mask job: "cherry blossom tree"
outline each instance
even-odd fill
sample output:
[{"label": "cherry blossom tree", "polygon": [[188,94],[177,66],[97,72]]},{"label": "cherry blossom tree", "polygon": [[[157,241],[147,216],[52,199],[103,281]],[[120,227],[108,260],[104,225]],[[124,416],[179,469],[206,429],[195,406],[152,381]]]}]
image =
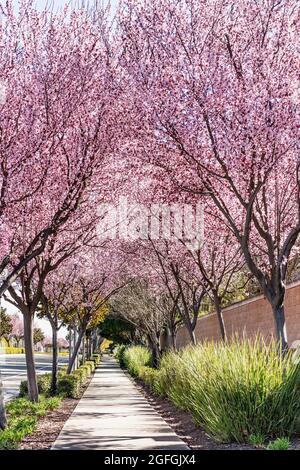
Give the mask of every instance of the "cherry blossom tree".
[{"label": "cherry blossom tree", "polygon": [[159,275],[161,281],[165,287],[166,294],[171,302],[167,324],[170,328],[172,342],[172,346],[176,349],[176,334],[178,326],[182,323],[185,325],[192,343],[196,345],[195,329],[199,315],[201,306],[209,290],[206,280],[196,272],[196,264],[193,258],[188,255],[188,251],[183,242],[177,240],[172,243],[165,240],[157,242],[151,240],[150,246],[156,259],[157,268]]},{"label": "cherry blossom tree", "polygon": [[71,272],[70,286],[64,299],[63,305],[66,312],[68,312],[66,322],[71,321],[79,332],[69,362],[67,373],[71,373],[74,364],[80,347],[87,330],[96,328],[104,318],[108,310],[107,305],[110,298],[118,292],[126,283],[124,275],[124,266],[126,267],[127,260],[122,252],[118,250],[116,244],[112,242],[107,242],[100,249],[98,245],[94,249],[90,248],[77,253],[74,257],[69,259],[67,265],[64,266],[64,270]]},{"label": "cherry blossom tree", "polygon": [[68,348],[68,341],[64,338],[60,338],[62,337],[58,338],[57,343],[59,350],[66,349]]},{"label": "cherry blossom tree", "polygon": [[[2,219],[7,236],[7,243],[3,243],[3,259],[2,270],[5,274],[0,293],[8,290],[12,300],[24,314],[24,334],[30,398],[35,401],[38,396],[34,363],[32,337],[32,325],[34,313],[40,301],[46,276],[83,244],[96,221],[95,217],[97,205],[101,199],[101,187],[108,170],[105,160],[113,150],[116,136],[120,137],[120,131],[116,129],[115,118],[119,111],[115,103],[120,90],[114,80],[114,64],[107,39],[106,14],[99,15],[99,21],[94,22],[87,11],[79,9],[55,14],[47,9],[39,13],[31,6],[31,2],[23,2],[17,17],[8,2],[5,22],[14,43],[20,43],[20,50],[12,62],[17,66],[16,77],[22,74],[24,85],[22,97],[28,97],[29,107],[38,124],[37,130],[43,129],[42,136],[38,136],[36,150],[31,144],[35,133],[30,120],[22,108],[19,113],[31,129],[28,135],[29,143],[21,142],[19,151],[24,151],[23,159],[29,154],[33,160],[28,162],[27,175],[38,175],[35,186],[30,179],[26,187],[32,187],[37,189],[6,206],[6,212]],[[8,86],[14,99],[14,82]],[[63,236],[66,245],[58,247]],[[4,188],[8,187],[3,177]],[[20,286],[22,292],[20,297],[18,290]]]},{"label": "cherry blossom tree", "polygon": [[285,284],[288,261],[293,252],[300,230],[299,163],[299,48],[299,29],[300,15],[297,1],[262,0],[258,2],[221,0],[149,1],[138,2],[123,1],[119,19],[119,26],[122,48],[122,69],[128,85],[128,110],[131,114],[131,136],[135,136],[135,146],[142,160],[164,170],[165,177],[160,184],[213,202],[216,210],[225,219],[242,251],[249,270],[256,279],[272,308],[276,334],[283,353],[287,350],[288,344],[284,310]]},{"label": "cherry blossom tree", "polygon": [[48,276],[55,271],[70,257],[84,245],[90,242],[95,236],[93,223],[87,222],[85,217],[77,223],[72,218],[56,235],[51,237],[51,242],[47,251],[32,260],[23,268],[15,284],[8,288],[9,296],[3,294],[7,301],[16,307],[22,312],[24,324],[24,340],[26,360],[28,383],[29,396],[31,400],[38,401],[38,391],[34,355],[34,328],[33,323],[35,314],[43,297],[44,287]]},{"label": "cherry blossom tree", "polygon": [[57,389],[58,355],[59,349],[63,345],[65,345],[66,341],[60,341],[58,334],[62,326],[66,324],[66,319],[70,317],[70,313],[65,304],[65,300],[68,296],[68,290],[71,289],[72,284],[72,272],[63,271],[63,269],[57,272],[54,271],[46,280],[41,296],[40,308],[38,316],[42,318],[46,318],[49,322],[52,330],[52,338],[48,340],[48,344],[51,344],[52,350],[52,368],[51,393],[55,396]]},{"label": "cherry blossom tree", "polygon": [[123,318],[128,322],[135,326],[139,331],[143,333],[147,340],[149,346],[152,352],[153,364],[156,368],[159,363],[161,353],[160,346],[160,335],[165,323],[166,310],[159,308],[160,297],[154,295],[147,285],[147,281],[141,279],[134,279],[114,296],[110,302],[111,307],[113,312]]},{"label": "cherry blossom tree", "polygon": [[105,12],[96,24],[84,9],[54,13],[46,9],[40,12],[33,9],[31,0],[22,2],[17,13],[13,10],[12,2],[8,1],[2,8],[2,14],[5,19],[1,25],[1,59],[4,65],[5,99],[0,105],[1,121],[0,143],[1,149],[0,181],[1,251],[0,271],[2,275],[0,295],[12,284],[27,263],[47,249],[49,241],[77,210],[84,200],[88,198],[96,205],[96,197],[89,192],[102,182],[103,159],[112,149],[116,134],[115,119],[116,108],[113,103],[119,92],[113,78],[114,66],[111,51],[108,46]]},{"label": "cherry blossom tree", "polygon": [[226,340],[227,336],[222,309],[227,296],[231,293],[232,289],[243,289],[249,280],[249,275],[245,279],[241,278],[241,273],[245,263],[239,245],[236,241],[234,234],[229,230],[225,221],[214,213],[214,207],[208,206],[205,211],[205,230],[203,243],[200,249],[193,251],[189,250],[189,254],[193,259],[199,269],[200,279],[207,288],[207,294],[212,300],[217,317],[222,341]]}]

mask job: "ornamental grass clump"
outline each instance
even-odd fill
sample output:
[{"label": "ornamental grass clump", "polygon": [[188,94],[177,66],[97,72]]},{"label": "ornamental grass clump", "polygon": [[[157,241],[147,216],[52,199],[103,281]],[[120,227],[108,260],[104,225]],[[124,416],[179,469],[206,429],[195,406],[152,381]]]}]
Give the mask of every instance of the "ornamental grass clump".
[{"label": "ornamental grass clump", "polygon": [[[189,411],[190,407],[190,387],[189,366],[188,357],[185,350],[176,353],[174,352],[169,352],[163,355],[160,365],[159,374],[157,377],[157,382],[155,388],[158,394],[165,395],[179,408],[183,410]],[[183,361],[182,357],[183,353],[185,358]]]},{"label": "ornamental grass clump", "polygon": [[123,359],[125,366],[130,374],[134,376],[139,376],[141,367],[150,366],[152,361],[151,358],[151,354],[149,350],[145,347],[141,346],[133,346],[126,349],[123,354]]},{"label": "ornamental grass clump", "polygon": [[252,434],[277,437],[284,435],[291,435],[299,430],[300,405],[300,368],[293,363],[289,354],[284,358],[280,357],[276,343],[272,340],[268,345],[259,336],[254,340],[245,340],[235,339],[227,343],[206,343],[192,347],[188,347],[179,353],[170,353],[161,361],[160,388],[176,405],[190,411],[196,423],[218,441],[230,441],[247,442]]}]

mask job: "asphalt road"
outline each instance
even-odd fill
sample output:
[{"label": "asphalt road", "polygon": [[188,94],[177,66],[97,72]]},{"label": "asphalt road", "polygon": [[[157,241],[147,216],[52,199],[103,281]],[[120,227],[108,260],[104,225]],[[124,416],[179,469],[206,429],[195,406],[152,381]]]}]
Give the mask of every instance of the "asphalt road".
[{"label": "asphalt road", "polygon": [[[4,400],[6,401],[17,396],[19,392],[19,386],[21,381],[26,379],[26,369],[25,356],[24,354],[10,355],[4,355],[0,354],[0,369],[4,392]],[[51,354],[36,354],[35,358],[37,373],[40,374],[51,371]],[[68,362],[68,357],[59,357],[59,364],[64,364]]]}]

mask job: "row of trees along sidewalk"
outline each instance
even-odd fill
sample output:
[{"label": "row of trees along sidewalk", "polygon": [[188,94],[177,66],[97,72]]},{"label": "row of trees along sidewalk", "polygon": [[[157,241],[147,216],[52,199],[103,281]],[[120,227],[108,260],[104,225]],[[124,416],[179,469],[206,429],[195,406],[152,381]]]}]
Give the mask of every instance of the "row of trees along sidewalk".
[{"label": "row of trees along sidewalk", "polygon": [[[110,298],[115,312],[132,324],[140,324],[143,310],[149,312],[143,327],[156,359],[159,355],[158,331],[168,327],[175,346],[178,325],[185,324],[193,343],[195,325],[205,303],[213,304],[218,318],[222,339],[227,341],[222,309],[234,291],[243,290],[249,282],[255,283],[271,304],[280,353],[285,354],[288,348],[284,303],[289,260],[298,254],[300,228],[299,165],[299,98],[298,81],[299,11],[296,0],[285,2],[243,0],[229,5],[227,0],[207,1],[204,6],[196,0],[178,2],[144,1],[139,3],[123,0],[112,28],[109,9],[68,7],[64,12],[36,11],[30,1],[24,1],[17,12],[10,0],[2,8],[3,22],[0,27],[1,54],[0,153],[0,293],[17,306],[23,314],[25,347],[30,400],[38,400],[32,341],[33,321],[36,313],[51,316],[54,331],[59,327],[54,315],[74,316],[80,326],[78,340]],[[183,235],[160,241],[143,235],[141,215],[131,222],[134,243],[100,240],[96,228],[103,215],[98,212],[99,205],[125,194],[132,201],[146,205],[162,201],[169,205],[202,203],[204,214],[204,244],[194,251]],[[75,280],[59,305],[48,290],[49,282],[62,286],[74,275]]]}]

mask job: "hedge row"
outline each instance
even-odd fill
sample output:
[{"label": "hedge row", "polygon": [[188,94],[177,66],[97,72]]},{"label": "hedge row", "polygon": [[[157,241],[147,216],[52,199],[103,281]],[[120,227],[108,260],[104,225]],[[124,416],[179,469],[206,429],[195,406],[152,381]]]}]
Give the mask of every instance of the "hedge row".
[{"label": "hedge row", "polygon": [[21,354],[25,353],[25,352],[24,348],[11,347],[7,346],[3,348],[3,353],[8,354]]},{"label": "hedge row", "polygon": [[[100,362],[101,358],[101,354],[93,354],[90,360],[86,362],[68,376],[66,373],[66,366],[61,367],[58,373],[57,390],[57,394],[64,397],[77,398],[80,396],[82,387]],[[39,393],[49,397],[51,393],[51,373],[45,373],[47,374],[38,375],[37,380]],[[27,381],[22,381],[20,385],[20,391],[19,396],[24,397],[28,395],[28,386]]]}]

